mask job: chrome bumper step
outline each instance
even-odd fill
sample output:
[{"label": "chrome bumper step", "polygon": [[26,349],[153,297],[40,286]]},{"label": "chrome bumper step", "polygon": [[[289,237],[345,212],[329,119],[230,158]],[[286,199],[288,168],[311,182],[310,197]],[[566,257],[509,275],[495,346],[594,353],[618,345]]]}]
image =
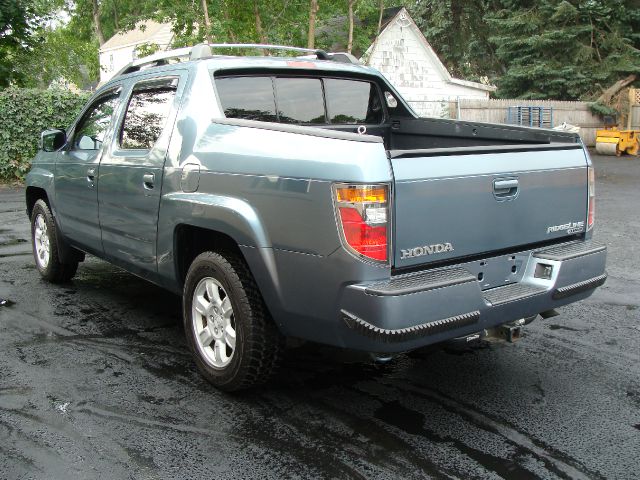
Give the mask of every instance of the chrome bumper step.
[{"label": "chrome bumper step", "polygon": [[520,300],[544,293],[547,289],[527,284],[515,283],[504,286],[483,291],[484,298],[490,305],[495,306]]},{"label": "chrome bumper step", "polygon": [[416,274],[407,274],[397,276],[387,281],[371,284],[365,289],[365,293],[371,295],[384,296],[403,295],[457,285],[469,282],[476,282],[477,278],[464,268],[449,268],[447,269],[423,272]]},{"label": "chrome bumper step", "polygon": [[601,252],[607,249],[605,245],[590,241],[578,241],[571,243],[534,252],[533,256],[537,258],[558,261],[564,261],[569,260],[583,256]]}]

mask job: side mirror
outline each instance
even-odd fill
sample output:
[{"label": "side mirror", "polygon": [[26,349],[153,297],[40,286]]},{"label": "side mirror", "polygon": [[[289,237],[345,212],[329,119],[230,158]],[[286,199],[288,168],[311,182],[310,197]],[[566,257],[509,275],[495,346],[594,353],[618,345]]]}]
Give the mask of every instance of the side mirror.
[{"label": "side mirror", "polygon": [[46,152],[53,152],[58,150],[66,144],[67,139],[65,131],[60,129],[49,129],[51,130],[46,130],[41,133],[41,149]]}]

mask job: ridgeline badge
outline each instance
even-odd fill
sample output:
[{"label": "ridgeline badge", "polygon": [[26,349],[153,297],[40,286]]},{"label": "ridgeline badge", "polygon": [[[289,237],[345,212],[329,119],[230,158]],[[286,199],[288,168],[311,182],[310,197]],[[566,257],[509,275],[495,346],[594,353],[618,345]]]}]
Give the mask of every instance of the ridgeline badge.
[{"label": "ridgeline badge", "polygon": [[549,226],[547,229],[547,234],[554,233],[560,231],[566,231],[567,234],[572,234],[582,232],[584,229],[584,221],[580,221],[578,222],[570,222],[565,224],[553,226]]},{"label": "ridgeline badge", "polygon": [[404,259],[418,257],[426,255],[438,254],[453,251],[454,249],[451,243],[442,243],[440,244],[427,245],[408,249],[401,249],[402,254],[400,259]]}]

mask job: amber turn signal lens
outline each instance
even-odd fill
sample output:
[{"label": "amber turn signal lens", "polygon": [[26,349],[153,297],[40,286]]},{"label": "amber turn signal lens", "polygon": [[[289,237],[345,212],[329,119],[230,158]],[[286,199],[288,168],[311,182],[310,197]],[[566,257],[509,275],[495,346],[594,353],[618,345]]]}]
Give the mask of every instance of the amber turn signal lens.
[{"label": "amber turn signal lens", "polygon": [[364,185],[362,186],[350,186],[337,188],[337,198],[338,202],[357,203],[385,203],[387,200],[387,190],[385,187]]}]

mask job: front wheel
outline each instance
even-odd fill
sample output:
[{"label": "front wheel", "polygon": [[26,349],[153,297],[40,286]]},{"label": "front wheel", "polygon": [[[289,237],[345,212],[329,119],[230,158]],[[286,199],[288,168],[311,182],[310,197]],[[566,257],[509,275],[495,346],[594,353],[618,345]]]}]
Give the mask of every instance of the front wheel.
[{"label": "front wheel", "polygon": [[210,383],[223,390],[232,391],[249,388],[265,383],[273,374],[279,361],[283,344],[282,337],[269,315],[256,284],[243,259],[237,255],[226,253],[205,252],[196,257],[189,269],[185,282],[183,297],[184,328],[188,344],[199,370]]},{"label": "front wheel", "polygon": [[78,265],[78,261],[73,260],[64,263],[60,261],[58,253],[58,242],[55,222],[52,214],[47,204],[44,200],[40,199],[34,205],[31,216],[31,222],[33,253],[37,269],[43,278],[53,283],[60,283],[68,281],[75,275]]}]

